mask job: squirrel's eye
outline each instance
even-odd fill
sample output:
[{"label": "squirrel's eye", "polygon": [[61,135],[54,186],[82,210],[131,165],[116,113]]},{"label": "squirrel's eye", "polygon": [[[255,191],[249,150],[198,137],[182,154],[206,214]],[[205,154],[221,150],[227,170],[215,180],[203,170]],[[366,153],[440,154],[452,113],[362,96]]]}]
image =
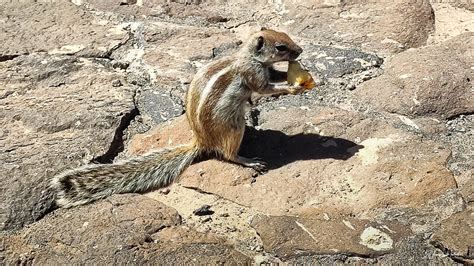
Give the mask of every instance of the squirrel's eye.
[{"label": "squirrel's eye", "polygon": [[276,45],[276,47],[277,51],[282,52],[284,52],[288,50],[288,47],[285,45]]}]

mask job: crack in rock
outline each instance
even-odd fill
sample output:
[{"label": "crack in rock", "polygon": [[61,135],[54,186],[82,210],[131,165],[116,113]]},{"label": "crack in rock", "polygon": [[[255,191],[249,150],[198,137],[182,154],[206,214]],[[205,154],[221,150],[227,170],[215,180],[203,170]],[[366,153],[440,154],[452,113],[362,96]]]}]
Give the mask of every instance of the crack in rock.
[{"label": "crack in rock", "polygon": [[139,115],[139,109],[135,106],[131,111],[123,115],[118,126],[115,131],[113,139],[110,145],[108,150],[103,154],[96,157],[91,160],[91,163],[98,163],[102,164],[107,163],[112,163],[119,153],[124,150],[124,141],[123,137],[124,135],[124,131],[128,128],[130,124],[135,118],[135,117]]},{"label": "crack in rock", "polygon": [[12,60],[17,57],[21,55],[15,54],[7,54],[5,55],[0,55],[0,62],[4,62],[7,61]]},{"label": "crack in rock", "polygon": [[454,252],[444,245],[439,241],[431,241],[431,244],[436,248],[442,251],[443,253],[454,261],[465,265],[472,265],[473,262],[474,264],[474,256],[468,256],[470,255],[465,256],[459,255],[454,254]]}]

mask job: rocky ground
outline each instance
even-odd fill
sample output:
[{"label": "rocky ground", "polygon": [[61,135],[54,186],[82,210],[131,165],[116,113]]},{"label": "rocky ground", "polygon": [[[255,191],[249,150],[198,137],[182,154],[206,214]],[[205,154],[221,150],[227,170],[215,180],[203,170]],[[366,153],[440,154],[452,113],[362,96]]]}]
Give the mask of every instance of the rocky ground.
[{"label": "rocky ground", "polygon": [[[474,115],[473,57],[474,45],[474,18],[469,1],[447,4],[422,1],[313,1],[292,0],[276,1],[253,1],[66,0],[62,1],[8,1],[0,6],[0,176],[0,264],[52,264],[197,263],[202,264],[344,262],[392,264],[435,263],[445,264],[474,263]],[[304,49],[301,59],[319,80],[317,88],[302,95],[274,97],[260,100],[251,110],[241,154],[260,157],[268,162],[270,171],[258,176],[253,170],[215,160],[197,162],[188,169],[178,183],[165,190],[141,194],[116,195],[92,204],[70,209],[57,209],[53,203],[55,196],[48,186],[49,179],[61,171],[92,162],[106,163],[143,153],[152,149],[184,143],[192,136],[184,116],[183,96],[196,69],[216,58],[235,51],[248,34],[262,26],[287,31]]]}]

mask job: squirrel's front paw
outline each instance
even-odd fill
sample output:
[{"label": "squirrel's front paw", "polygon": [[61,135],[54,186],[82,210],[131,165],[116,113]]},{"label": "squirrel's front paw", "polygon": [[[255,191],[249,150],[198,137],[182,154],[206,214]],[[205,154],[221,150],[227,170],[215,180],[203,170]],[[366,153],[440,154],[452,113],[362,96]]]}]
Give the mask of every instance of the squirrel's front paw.
[{"label": "squirrel's front paw", "polygon": [[293,86],[289,88],[289,93],[294,95],[297,94],[302,93],[305,89],[305,87],[297,85],[298,86]]}]

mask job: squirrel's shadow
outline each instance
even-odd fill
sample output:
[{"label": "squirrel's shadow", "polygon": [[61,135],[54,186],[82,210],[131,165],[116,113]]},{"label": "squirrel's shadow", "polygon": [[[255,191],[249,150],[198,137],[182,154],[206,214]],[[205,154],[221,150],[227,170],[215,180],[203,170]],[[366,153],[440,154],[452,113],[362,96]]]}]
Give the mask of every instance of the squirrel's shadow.
[{"label": "squirrel's shadow", "polygon": [[283,132],[269,129],[265,130],[257,130],[247,126],[240,150],[239,155],[251,158],[258,157],[267,163],[268,169],[276,169],[289,163],[302,160],[323,159],[330,158],[338,160],[346,160],[353,156],[362,146],[346,139],[322,136],[315,134],[304,134],[300,133],[295,135],[287,135]]}]

